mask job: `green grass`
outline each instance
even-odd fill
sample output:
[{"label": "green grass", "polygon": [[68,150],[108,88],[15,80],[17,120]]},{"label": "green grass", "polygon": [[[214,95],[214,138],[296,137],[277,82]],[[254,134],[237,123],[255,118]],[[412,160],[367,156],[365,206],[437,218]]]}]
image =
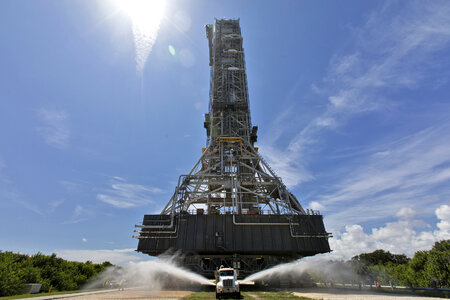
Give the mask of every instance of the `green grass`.
[{"label": "green grass", "polygon": [[202,300],[211,299],[215,299],[215,292],[198,292],[193,294],[183,299],[190,300],[196,300],[200,299]]},{"label": "green grass", "polygon": [[0,300],[14,299],[27,298],[39,297],[43,296],[56,295],[67,294],[78,293],[95,291],[102,290],[100,289],[87,289],[85,290],[63,291],[55,291],[50,293],[46,293],[28,294],[22,294],[11,296],[6,296],[0,297]]},{"label": "green grass", "polygon": [[[309,300],[312,298],[299,297],[295,296],[290,292],[281,291],[269,292],[256,292],[252,291],[250,292],[242,292],[243,299],[248,300],[253,300],[257,298],[265,300],[289,299],[296,300]],[[215,299],[215,292],[199,292],[191,295],[184,299],[188,300],[204,300]],[[255,298],[251,296],[253,294]]]},{"label": "green grass", "polygon": [[198,292],[193,294],[183,299],[190,300],[197,300],[216,299],[215,296],[215,292]]},{"label": "green grass", "polygon": [[[251,291],[253,292],[246,292],[242,293],[247,295],[246,296],[249,294],[253,295],[260,299],[269,300],[283,299],[302,300],[309,300],[313,298],[300,297],[296,296],[291,292],[283,291],[267,291],[255,292]],[[256,299],[252,297],[247,299]]]}]

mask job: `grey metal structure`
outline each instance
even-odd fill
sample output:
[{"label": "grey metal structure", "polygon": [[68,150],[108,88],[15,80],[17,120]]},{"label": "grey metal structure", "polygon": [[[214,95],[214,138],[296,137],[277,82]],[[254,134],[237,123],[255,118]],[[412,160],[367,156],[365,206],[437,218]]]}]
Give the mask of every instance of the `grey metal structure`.
[{"label": "grey metal structure", "polygon": [[328,241],[329,235],[325,230],[322,217],[318,212],[304,209],[299,202],[261,156],[254,145],[257,140],[257,127],[251,123],[244,52],[239,20],[215,19],[215,25],[206,25],[206,33],[209,44],[209,63],[211,70],[209,113],[205,114],[204,126],[207,133],[207,147],[202,149],[202,155],[189,173],[180,176],[174,194],[159,215],[145,215],[142,224],[137,225],[138,251],[152,255],[159,255],[169,250],[182,252],[184,256],[184,264],[207,276],[212,276],[214,270],[222,264],[241,268],[241,275],[249,274],[270,266],[302,257],[330,251]]}]

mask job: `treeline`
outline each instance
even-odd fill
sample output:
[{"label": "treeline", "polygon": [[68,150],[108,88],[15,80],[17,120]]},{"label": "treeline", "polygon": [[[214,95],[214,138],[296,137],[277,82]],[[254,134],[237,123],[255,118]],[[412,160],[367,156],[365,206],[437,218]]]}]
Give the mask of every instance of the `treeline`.
[{"label": "treeline", "polygon": [[84,263],[69,261],[57,257],[56,254],[46,255],[39,253],[31,256],[27,255],[10,252],[0,252],[0,296],[6,296],[19,294],[23,292],[24,285],[28,283],[37,283],[42,284],[41,291],[49,291],[49,289],[61,291],[78,289],[112,264],[108,262],[101,264],[94,264],[89,261]]},{"label": "treeline", "polygon": [[444,240],[435,243],[431,250],[425,251],[417,251],[411,259],[402,254],[393,254],[388,251],[379,250],[369,253],[364,253],[353,257],[347,261],[330,261],[321,267],[307,271],[314,281],[327,283],[331,285],[334,283],[346,283],[370,285],[376,285],[377,282],[382,285],[404,286],[434,288],[450,288],[450,240]]},{"label": "treeline", "polygon": [[376,281],[383,285],[395,285],[436,288],[450,288],[450,240],[443,240],[445,241],[436,242],[430,251],[417,251],[412,258],[408,258],[404,255],[397,255],[381,250],[377,250],[371,253],[361,254],[352,258],[350,262],[355,273],[366,281],[372,282]]}]

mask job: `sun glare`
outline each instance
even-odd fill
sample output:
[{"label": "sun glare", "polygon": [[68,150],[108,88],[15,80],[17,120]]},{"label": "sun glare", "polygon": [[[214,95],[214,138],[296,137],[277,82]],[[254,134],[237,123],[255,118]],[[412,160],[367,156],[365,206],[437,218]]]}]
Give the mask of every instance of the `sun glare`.
[{"label": "sun glare", "polygon": [[117,2],[119,9],[123,11],[130,17],[132,21],[135,26],[139,26],[142,30],[145,28],[149,30],[154,29],[159,26],[159,24],[164,14],[166,3],[166,1],[162,0],[118,0]]},{"label": "sun glare", "polygon": [[134,39],[136,50],[136,66],[138,72],[142,72],[148,57],[156,40],[160,24],[165,12],[166,4],[166,0],[116,0],[119,10],[122,11],[129,16],[132,22]]}]

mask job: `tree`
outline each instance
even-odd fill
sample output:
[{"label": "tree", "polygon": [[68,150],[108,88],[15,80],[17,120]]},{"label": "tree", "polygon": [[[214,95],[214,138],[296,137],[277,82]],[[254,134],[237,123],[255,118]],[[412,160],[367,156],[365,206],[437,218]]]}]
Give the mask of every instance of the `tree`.
[{"label": "tree", "polygon": [[436,242],[432,248],[432,250],[439,251],[450,251],[450,240],[441,240],[443,241]]},{"label": "tree", "polygon": [[438,251],[432,250],[428,252],[427,262],[425,266],[424,271],[428,279],[429,283],[432,287],[443,288],[450,288],[450,250],[444,251]]},{"label": "tree", "polygon": [[56,256],[56,254],[49,255],[45,255],[39,252],[32,256],[8,252],[0,252],[0,296],[12,295],[22,293],[25,283],[42,283],[42,290],[47,292],[51,285],[57,290],[74,290],[79,288],[93,278],[112,264],[108,262],[101,264],[94,264],[89,261],[85,263],[67,261]]},{"label": "tree", "polygon": [[5,296],[14,295],[20,293],[23,287],[18,273],[16,267],[14,263],[14,257],[13,253],[9,252],[0,252],[0,296]]},{"label": "tree", "polygon": [[370,253],[365,253],[352,257],[352,261],[364,262],[368,265],[386,265],[389,263],[396,265],[408,263],[409,259],[403,254],[393,254],[387,251],[380,249],[374,251]]}]

